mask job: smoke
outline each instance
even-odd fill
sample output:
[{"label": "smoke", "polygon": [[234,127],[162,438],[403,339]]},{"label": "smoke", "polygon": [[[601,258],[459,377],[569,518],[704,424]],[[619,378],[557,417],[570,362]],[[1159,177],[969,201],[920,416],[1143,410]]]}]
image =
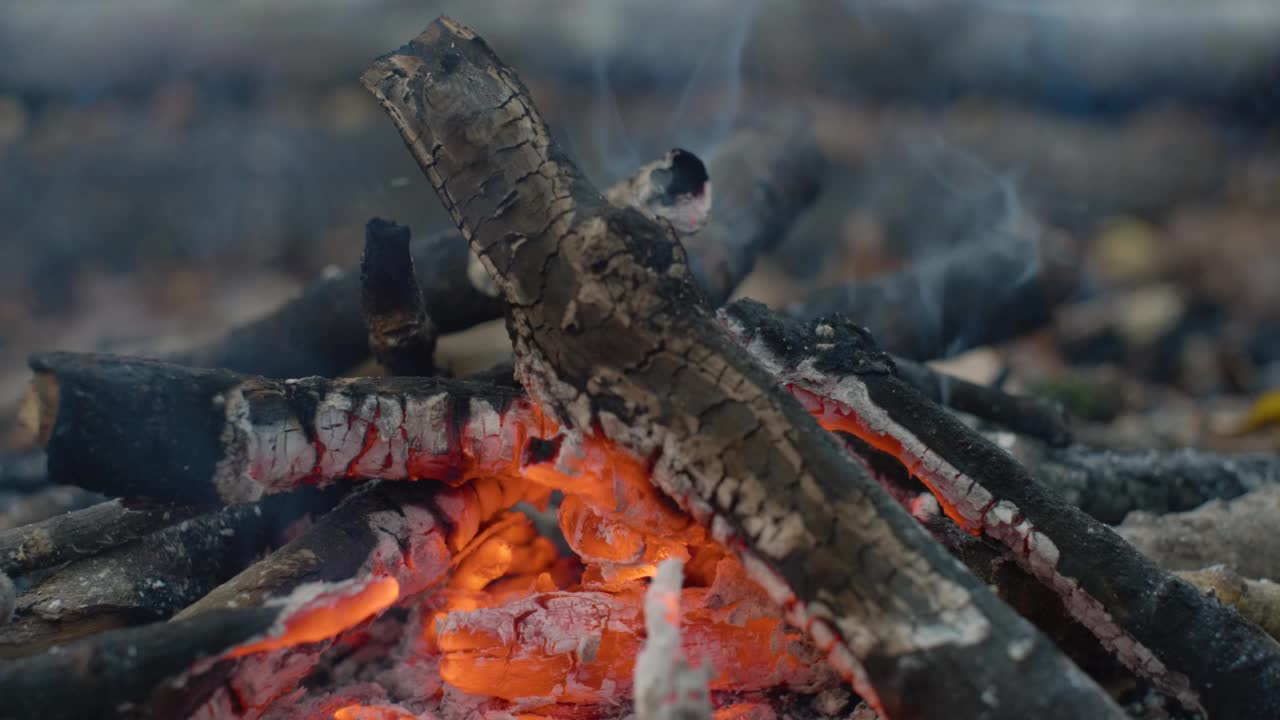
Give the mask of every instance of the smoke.
[{"label": "smoke", "polygon": [[[987,163],[933,133],[904,139],[885,149],[864,176],[861,202],[880,217],[893,254],[910,262],[903,278],[881,283],[884,303],[898,309],[913,326],[921,348],[936,348],[942,356],[951,355],[985,341],[1000,324],[1028,308],[1018,306],[1034,295],[1042,267],[1039,229],[1021,203],[1016,173],[994,169]],[[870,319],[858,319],[874,326]]]},{"label": "smoke", "polygon": [[591,60],[590,103],[580,119],[579,136],[565,138],[572,152],[603,181],[618,179],[671,147],[683,147],[703,156],[725,139],[742,117],[743,94],[742,61],[760,5],[759,0],[740,2],[649,6],[641,3],[602,4],[596,22],[629,29],[627,33],[614,33]]}]

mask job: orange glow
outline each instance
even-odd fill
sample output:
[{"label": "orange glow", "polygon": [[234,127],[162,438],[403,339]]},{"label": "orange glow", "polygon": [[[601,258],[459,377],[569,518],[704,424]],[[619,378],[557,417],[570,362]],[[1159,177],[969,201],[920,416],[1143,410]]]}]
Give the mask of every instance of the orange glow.
[{"label": "orange glow", "polygon": [[[482,436],[462,432],[447,455],[409,457],[413,477],[440,477],[451,486],[434,497],[444,519],[444,541],[452,555],[446,585],[420,600],[425,615],[420,638],[425,658],[438,663],[439,679],[460,692],[521,703],[522,717],[588,718],[599,705],[612,705],[631,693],[635,661],[645,637],[643,596],[659,562],[672,557],[685,561],[685,586],[664,599],[667,612],[679,615],[684,653],[693,664],[711,667],[711,691],[766,692],[785,687],[816,687],[839,681],[802,632],[784,623],[781,614],[732,554],[653,486],[647,461],[606,439],[592,435],[576,439],[557,436],[558,428],[533,406],[518,404],[504,413],[495,431],[491,418]],[[357,591],[320,596],[286,619],[281,634],[233,649],[229,658],[331,638],[386,609],[398,600],[401,588],[393,577],[373,580]],[[553,489],[564,493],[556,519],[572,555],[566,558],[525,514],[509,510],[521,501],[545,509]],[[394,707],[351,704],[332,712],[334,720],[405,720],[414,716]],[[761,706],[746,702],[717,714],[718,720],[750,720]],[[534,698],[547,705],[530,707]]]},{"label": "orange glow", "polygon": [[[469,539],[455,554],[453,571],[434,619],[424,631],[429,645],[441,653],[439,672],[444,682],[466,693],[515,701],[537,698],[553,699],[559,717],[569,708],[611,703],[631,689],[635,658],[644,640],[643,595],[659,561],[674,556],[686,561],[686,588],[668,599],[670,608],[681,607],[685,651],[694,663],[705,661],[713,668],[713,689],[750,691],[815,680],[825,667],[799,631],[789,627],[738,562],[699,525],[665,499],[652,484],[645,462],[607,440],[589,435],[574,447],[562,442],[550,460],[526,458],[519,475],[533,486],[563,491],[558,518],[561,531],[579,563],[562,557],[523,514],[505,513],[458,534]],[[476,489],[473,501],[478,508],[463,515],[480,517],[479,505],[494,506],[495,489]]]},{"label": "orange glow", "polygon": [[399,582],[392,576],[372,579],[355,593],[346,594],[342,592],[323,595],[314,600],[306,607],[286,619],[284,632],[279,635],[236,647],[227,653],[225,657],[234,658],[250,654],[315,642],[332,637],[381,612],[393,604],[399,598]]},{"label": "orange glow", "polygon": [[393,708],[374,706],[351,705],[339,709],[333,713],[334,720],[416,720],[416,715]]},{"label": "orange glow", "polygon": [[847,433],[859,438],[876,449],[894,456],[906,467],[908,471],[925,485],[937,500],[942,511],[961,528],[973,535],[981,535],[982,527],[963,517],[953,505],[943,497],[929,473],[922,471],[920,460],[907,453],[902,445],[897,439],[874,430],[856,413],[845,411],[843,407],[825,401],[819,396],[796,385],[788,385],[786,389],[806,407],[824,429],[834,432],[838,431]]}]

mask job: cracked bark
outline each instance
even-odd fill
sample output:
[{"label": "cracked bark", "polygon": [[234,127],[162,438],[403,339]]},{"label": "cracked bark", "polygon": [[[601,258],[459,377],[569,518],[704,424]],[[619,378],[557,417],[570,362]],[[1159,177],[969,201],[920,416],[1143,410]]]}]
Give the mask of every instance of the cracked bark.
[{"label": "cracked bark", "polygon": [[1280,715],[1280,645],[1230,609],[1156,566],[1111,530],[1047,489],[1006,453],[925,398],[889,371],[888,363],[861,328],[839,317],[818,320],[812,327],[783,319],[756,303],[742,303],[729,308],[725,322],[760,359],[774,368],[781,381],[812,392],[807,402],[828,428],[848,430],[873,446],[888,449],[934,492],[947,513],[968,531],[988,535],[1004,543],[1023,567],[1062,596],[1073,616],[1092,631],[1121,661],[1191,707],[1202,707],[1215,717],[1268,717]]},{"label": "cracked bark", "polygon": [[442,18],[403,48],[377,60],[362,78],[387,111],[455,222],[492,275],[507,302],[520,379],[533,396],[561,422],[581,432],[601,433],[652,462],[658,486],[724,538],[794,621],[806,628],[863,695],[892,717],[1122,717],[1120,711],[1098,687],[930,539],[771,378],[720,330],[691,278],[684,251],[669,233],[636,211],[611,207],[557,148],[518,78],[468,29]]}]

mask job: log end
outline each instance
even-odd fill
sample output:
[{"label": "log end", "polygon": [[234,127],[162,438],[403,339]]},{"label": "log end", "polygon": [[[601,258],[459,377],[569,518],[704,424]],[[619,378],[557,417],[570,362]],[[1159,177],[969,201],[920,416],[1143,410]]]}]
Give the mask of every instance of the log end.
[{"label": "log end", "polygon": [[35,374],[30,383],[30,387],[20,403],[17,420],[21,432],[26,436],[23,440],[42,448],[47,445],[57,418],[60,395],[60,386],[53,372],[41,371]]}]

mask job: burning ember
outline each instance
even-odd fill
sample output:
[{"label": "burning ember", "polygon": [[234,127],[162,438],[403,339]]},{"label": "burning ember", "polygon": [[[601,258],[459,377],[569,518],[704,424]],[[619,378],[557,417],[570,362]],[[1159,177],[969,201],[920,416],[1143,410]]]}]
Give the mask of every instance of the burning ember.
[{"label": "burning ember", "polygon": [[[395,664],[377,684],[394,690],[390,704],[350,702],[371,689],[364,686],[341,703],[338,689],[305,701],[339,720],[412,718],[454,707],[480,707],[524,717],[604,717],[627,710],[635,692],[636,664],[647,642],[646,593],[666,561],[684,568],[683,582],[665,581],[665,621],[678,627],[677,646],[691,667],[705,667],[708,676],[700,690],[718,709],[717,718],[770,717],[770,705],[751,701],[783,690],[812,695],[825,690],[840,693],[840,679],[801,631],[784,622],[783,614],[727,550],[655,490],[644,463],[606,439],[588,435],[575,444],[539,413],[519,403],[507,409],[485,435],[459,453],[451,487],[442,484],[434,500],[439,516],[415,532],[436,535],[448,566],[416,567],[409,552],[401,565],[339,588],[307,585],[294,592],[278,631],[228,650],[223,659],[268,658],[308,644],[331,645],[358,656],[381,633],[380,626],[421,627],[416,636],[395,641]],[[248,676],[260,666],[242,663],[233,673],[239,703],[255,709],[238,717],[283,717],[300,699],[299,688],[288,683],[259,683]],[[557,520],[556,529],[572,553],[566,554],[517,507]],[[400,584],[420,585],[423,573],[435,578],[437,590],[405,595]],[[394,605],[409,608],[411,618],[374,618]],[[225,717],[227,708],[212,702],[197,717]],[[561,494],[551,516],[552,493]],[[362,453],[381,446],[366,441]],[[402,678],[410,671],[421,685]],[[436,552],[419,554],[440,561]]]}]

